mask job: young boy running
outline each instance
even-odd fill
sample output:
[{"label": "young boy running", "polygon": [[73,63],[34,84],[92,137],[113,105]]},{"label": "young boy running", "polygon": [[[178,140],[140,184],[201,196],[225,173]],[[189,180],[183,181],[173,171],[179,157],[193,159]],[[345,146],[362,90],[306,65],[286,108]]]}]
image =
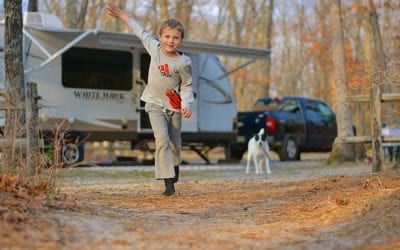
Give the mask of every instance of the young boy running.
[{"label": "young boy running", "polygon": [[165,183],[165,190],[162,194],[167,196],[175,193],[174,183],[178,181],[179,175],[179,171],[181,144],[181,133],[182,115],[186,118],[190,118],[192,113],[190,106],[194,99],[191,72],[191,59],[181,52],[177,50],[181,43],[184,37],[184,29],[182,25],[179,21],[172,19],[165,21],[161,26],[159,30],[159,40],[150,35],[140,24],[126,14],[110,1],[108,3],[108,11],[109,15],[120,19],[128,24],[135,35],[140,38],[145,48],[151,57],[149,72],[148,83],[140,99],[145,102],[145,110],[148,114],[154,134],[156,150],[155,157],[155,175],[156,179],[162,179]]}]

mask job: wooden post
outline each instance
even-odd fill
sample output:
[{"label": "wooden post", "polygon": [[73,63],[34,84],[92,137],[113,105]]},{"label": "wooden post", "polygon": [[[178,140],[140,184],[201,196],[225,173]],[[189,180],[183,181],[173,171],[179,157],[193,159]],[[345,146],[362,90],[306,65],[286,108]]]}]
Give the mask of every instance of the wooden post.
[{"label": "wooden post", "polygon": [[26,86],[27,90],[26,101],[26,106],[27,136],[26,141],[27,139],[26,145],[27,145],[26,149],[27,161],[28,172],[29,176],[34,176],[36,173],[36,169],[38,165],[39,145],[38,120],[38,107],[37,102],[38,98],[37,87],[36,83],[28,82]]},{"label": "wooden post", "polygon": [[373,156],[372,162],[373,172],[378,172],[382,170],[383,155],[382,144],[382,128],[381,113],[382,97],[381,88],[378,79],[373,79],[370,95],[371,95],[371,123],[372,145]]}]

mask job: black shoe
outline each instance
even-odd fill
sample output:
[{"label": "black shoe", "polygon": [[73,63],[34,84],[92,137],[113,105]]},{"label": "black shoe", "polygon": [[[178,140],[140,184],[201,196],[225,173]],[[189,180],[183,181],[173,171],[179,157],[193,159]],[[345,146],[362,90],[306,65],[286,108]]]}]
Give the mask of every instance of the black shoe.
[{"label": "black shoe", "polygon": [[175,166],[174,168],[175,174],[174,183],[177,183],[179,179],[179,166]]},{"label": "black shoe", "polygon": [[165,190],[162,194],[165,196],[169,196],[175,193],[174,180],[174,178],[170,178],[168,179],[164,179],[165,185]]}]

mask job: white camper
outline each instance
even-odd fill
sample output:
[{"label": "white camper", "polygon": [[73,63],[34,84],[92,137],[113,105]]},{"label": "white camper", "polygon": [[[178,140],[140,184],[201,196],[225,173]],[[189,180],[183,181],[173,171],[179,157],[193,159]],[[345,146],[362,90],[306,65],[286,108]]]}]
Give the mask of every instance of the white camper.
[{"label": "white camper", "polygon": [[[74,136],[84,138],[90,141],[112,141],[116,140],[131,141],[133,145],[153,138],[149,122],[139,97],[146,84],[150,59],[138,38],[131,34],[94,30],[75,30],[63,28],[61,21],[55,16],[42,13],[25,13],[23,30],[24,38],[23,44],[24,54],[25,81],[37,83],[41,107],[39,113],[41,129],[50,131],[63,120],[68,120],[68,130]],[[243,57],[251,60],[266,59],[269,55],[269,50],[236,47],[185,41],[180,49],[191,57],[193,64],[193,76],[195,87],[195,100],[193,106],[193,114],[191,119],[184,119],[182,133],[183,144],[196,148],[202,146],[212,147],[221,145],[229,149],[229,143],[234,140],[235,135],[232,125],[232,120],[236,113],[235,99],[232,93],[230,84],[223,66],[214,54]],[[67,163],[74,163],[83,159],[83,144],[77,145],[69,144],[62,156]],[[4,49],[0,52],[1,81],[4,88]],[[0,47],[4,48],[4,23],[0,27]]]}]

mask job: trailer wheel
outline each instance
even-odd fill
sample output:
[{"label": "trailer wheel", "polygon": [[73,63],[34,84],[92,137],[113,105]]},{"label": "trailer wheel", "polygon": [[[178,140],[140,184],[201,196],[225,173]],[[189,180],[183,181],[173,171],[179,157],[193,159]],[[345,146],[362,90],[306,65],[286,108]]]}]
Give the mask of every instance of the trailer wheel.
[{"label": "trailer wheel", "polygon": [[233,143],[229,143],[226,148],[225,155],[226,153],[226,159],[239,162],[243,157],[243,156],[247,149],[246,146],[244,146],[240,144]]},{"label": "trailer wheel", "polygon": [[143,156],[142,163],[144,165],[154,165],[155,159],[155,143],[154,139],[141,139],[141,140],[133,142],[132,143],[131,148],[134,149],[138,150],[142,152],[143,152]]},{"label": "trailer wheel", "polygon": [[64,143],[63,144],[61,148],[61,157],[62,161],[65,166],[69,166],[75,164],[84,160],[84,149],[85,143],[83,140],[84,136],[85,135],[79,132],[69,132],[65,137]]},{"label": "trailer wheel", "polygon": [[280,147],[278,151],[279,157],[281,161],[291,161],[300,160],[300,153],[299,148],[297,142],[293,136],[288,136],[286,137],[285,138],[282,147]]},{"label": "trailer wheel", "polygon": [[67,142],[62,147],[61,153],[62,159],[64,164],[68,165],[72,165],[77,163],[83,161],[84,157],[84,147],[83,143]]}]

